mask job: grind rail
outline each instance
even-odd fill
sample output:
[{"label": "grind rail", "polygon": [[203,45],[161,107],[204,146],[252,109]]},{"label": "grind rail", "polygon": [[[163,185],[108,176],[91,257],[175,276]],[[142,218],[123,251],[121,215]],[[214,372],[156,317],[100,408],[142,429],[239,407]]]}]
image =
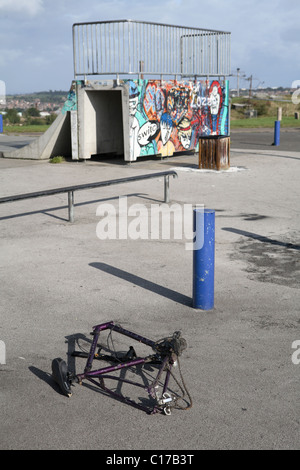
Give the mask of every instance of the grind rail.
[{"label": "grind rail", "polygon": [[76,191],[119,184],[128,183],[135,181],[164,177],[164,202],[167,203],[170,201],[169,190],[169,177],[173,175],[173,179],[178,176],[176,172],[172,170],[162,172],[143,175],[141,175],[99,182],[89,183],[84,184],[52,189],[17,195],[7,196],[0,198],[0,204],[10,202],[27,199],[49,196],[64,193],[68,193],[68,218],[69,222],[74,222],[74,192]]}]

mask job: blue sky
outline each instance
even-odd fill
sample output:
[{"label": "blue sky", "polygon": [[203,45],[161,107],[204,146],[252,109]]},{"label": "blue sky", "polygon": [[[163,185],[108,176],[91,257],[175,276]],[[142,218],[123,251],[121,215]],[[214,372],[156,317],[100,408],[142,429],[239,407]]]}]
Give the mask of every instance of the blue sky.
[{"label": "blue sky", "polygon": [[[78,22],[114,20],[128,19],[220,30],[231,32],[231,70],[234,75],[238,66],[247,77],[253,75],[253,87],[262,86],[291,86],[293,81],[300,80],[300,37],[299,30],[300,0],[210,0],[206,2],[201,0],[91,0],[85,2],[77,0],[0,0],[0,80],[6,83],[6,94],[51,90],[68,90],[73,78],[72,24]],[[249,87],[249,81],[241,80],[240,87]],[[236,86],[236,78],[231,78],[231,85]]]}]

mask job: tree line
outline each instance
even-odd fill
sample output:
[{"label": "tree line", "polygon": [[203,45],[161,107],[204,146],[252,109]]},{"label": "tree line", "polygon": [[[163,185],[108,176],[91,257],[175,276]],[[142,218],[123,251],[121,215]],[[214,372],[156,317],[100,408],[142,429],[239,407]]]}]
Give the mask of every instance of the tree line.
[{"label": "tree line", "polygon": [[22,112],[22,117],[18,110],[13,108],[11,109],[6,108],[4,113],[3,118],[4,125],[15,125],[19,124],[28,125],[46,125],[44,124],[50,125],[54,120],[58,116],[54,113],[44,117],[41,116],[39,110],[34,107],[32,107]]}]

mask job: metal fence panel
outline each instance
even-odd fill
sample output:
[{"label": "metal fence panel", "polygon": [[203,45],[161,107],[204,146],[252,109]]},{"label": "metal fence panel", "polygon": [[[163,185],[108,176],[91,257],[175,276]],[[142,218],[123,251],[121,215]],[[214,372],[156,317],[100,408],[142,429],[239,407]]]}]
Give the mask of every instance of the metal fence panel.
[{"label": "metal fence panel", "polygon": [[226,76],[230,74],[230,33],[221,31],[128,20],[85,23],[77,23],[73,25],[73,38],[74,72],[75,77],[83,75],[155,75],[159,76],[170,75],[185,77],[206,76]]}]

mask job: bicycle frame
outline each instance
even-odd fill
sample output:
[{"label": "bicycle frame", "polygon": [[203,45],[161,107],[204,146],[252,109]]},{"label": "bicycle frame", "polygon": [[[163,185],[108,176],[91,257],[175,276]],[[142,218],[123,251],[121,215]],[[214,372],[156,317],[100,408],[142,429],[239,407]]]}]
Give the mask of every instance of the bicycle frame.
[{"label": "bicycle frame", "polygon": [[[125,329],[112,321],[94,326],[92,334],[93,340],[88,354],[77,351],[72,352],[72,356],[87,357],[85,368],[83,373],[77,374],[63,373],[65,376],[60,383],[66,384],[68,380],[70,385],[74,380],[81,384],[87,380],[117,399],[144,411],[149,414],[153,414],[160,411],[168,415],[171,413],[171,407],[176,405],[176,396],[172,396],[167,392],[172,368],[176,362],[179,354],[176,346],[176,342],[180,336],[180,332],[175,332],[171,339],[156,342]],[[117,359],[113,356],[109,356],[100,354],[100,349],[96,353],[100,334],[103,330],[112,330],[150,347],[154,350],[154,354],[141,358],[137,358],[133,347],[131,346],[127,354],[121,359]],[[111,373],[122,369],[147,363],[160,364],[157,375],[153,382],[148,386],[129,380],[111,375]],[[148,395],[156,401],[155,405],[151,407],[139,404],[128,398],[106,387],[103,379],[111,379],[116,380],[142,388],[147,391]],[[117,364],[99,369],[93,369],[93,363],[95,359],[102,359],[109,361],[117,362]],[[162,387],[161,395],[158,394],[158,385],[164,372],[165,372],[165,378]],[[64,393],[70,397],[72,393]],[[182,338],[180,341],[186,342]]]}]

